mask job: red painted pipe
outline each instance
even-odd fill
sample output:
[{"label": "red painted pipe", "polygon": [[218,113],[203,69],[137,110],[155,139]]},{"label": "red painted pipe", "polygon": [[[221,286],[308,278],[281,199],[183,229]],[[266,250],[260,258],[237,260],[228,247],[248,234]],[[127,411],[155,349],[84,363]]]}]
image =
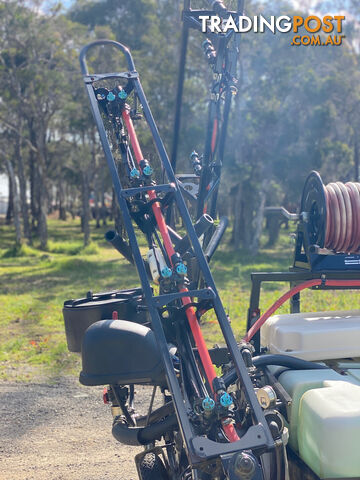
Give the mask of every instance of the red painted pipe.
[{"label": "red painted pipe", "polygon": [[[216,373],[198,322],[195,310],[192,306],[186,309],[186,314],[199,354],[209,385],[213,389],[212,383],[216,375]],[[162,237],[165,249],[170,259],[175,252],[171,240],[165,220],[159,202],[152,203],[153,212],[160,232]],[[128,109],[124,109],[122,114],[130,139],[136,160],[140,169],[140,162],[144,159]],[[228,425],[223,425],[224,431],[231,442],[240,440],[233,425]],[[156,198],[156,192],[149,187],[148,195],[151,200]],[[182,297],[183,306],[191,303],[191,297]],[[188,291],[185,287],[179,291],[184,292]]]},{"label": "red painted pipe", "polygon": [[[243,339],[245,342],[249,342],[253,337],[259,330],[270,316],[286,301],[296,294],[305,289],[322,284],[322,279],[313,279],[300,284],[294,287],[287,292],[281,297],[263,314],[259,318],[249,330],[246,334]],[[345,287],[360,287],[360,280],[325,280],[324,286]]]},{"label": "red painted pipe", "polygon": [[213,127],[211,143],[211,151],[213,155],[215,150],[217,138],[218,125],[218,121],[216,117],[214,120]]}]

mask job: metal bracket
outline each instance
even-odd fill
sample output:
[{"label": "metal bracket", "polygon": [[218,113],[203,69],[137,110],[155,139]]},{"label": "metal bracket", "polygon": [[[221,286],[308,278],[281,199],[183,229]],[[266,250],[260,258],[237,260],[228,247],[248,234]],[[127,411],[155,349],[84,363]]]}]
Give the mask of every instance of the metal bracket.
[{"label": "metal bracket", "polygon": [[95,82],[107,79],[114,78],[123,78],[128,80],[131,79],[135,79],[139,77],[138,72],[134,71],[132,72],[120,72],[116,73],[96,74],[88,75],[84,76],[84,82],[87,84],[91,84]]},{"label": "metal bracket", "polygon": [[154,302],[157,307],[160,308],[175,300],[185,297],[194,297],[204,299],[214,299],[215,295],[214,291],[210,288],[195,290],[161,295],[154,297]]},{"label": "metal bracket", "polygon": [[173,182],[169,184],[153,185],[147,185],[149,186],[131,188],[123,189],[121,193],[123,197],[127,198],[130,197],[134,196],[140,193],[151,191],[160,192],[173,192],[176,190],[176,186]]}]

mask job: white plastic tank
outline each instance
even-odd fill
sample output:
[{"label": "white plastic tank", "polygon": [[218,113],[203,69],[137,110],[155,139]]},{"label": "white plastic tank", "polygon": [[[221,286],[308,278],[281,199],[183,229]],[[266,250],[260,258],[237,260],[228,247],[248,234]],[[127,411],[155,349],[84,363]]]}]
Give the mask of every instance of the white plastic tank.
[{"label": "white plastic tank", "polygon": [[356,357],[360,357],[360,309],[351,311],[301,313],[296,314],[274,315],[267,320],[261,329],[261,344],[268,349],[269,353],[290,355],[307,360],[323,360]]},{"label": "white plastic tank", "polygon": [[360,386],[346,382],[332,381],[324,381],[322,387],[309,390],[301,397],[299,409],[299,420],[297,436],[300,456],[305,462],[321,479],[350,478],[360,478]]},{"label": "white plastic tank", "polygon": [[301,399],[305,393],[309,390],[321,387],[323,386],[324,381],[329,380],[343,382],[344,378],[343,376],[331,369],[322,369],[320,370],[307,370],[289,371],[282,373],[279,377],[279,381],[292,398],[292,404],[288,409],[289,427],[290,439],[289,443],[294,450],[298,452],[298,426],[301,421],[299,417],[299,408]]}]

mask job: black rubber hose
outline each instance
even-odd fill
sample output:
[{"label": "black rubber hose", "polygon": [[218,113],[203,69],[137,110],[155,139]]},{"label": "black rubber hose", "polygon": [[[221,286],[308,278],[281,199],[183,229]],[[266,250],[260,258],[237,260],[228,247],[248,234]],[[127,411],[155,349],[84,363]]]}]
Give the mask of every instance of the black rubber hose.
[{"label": "black rubber hose", "polygon": [[130,427],[124,422],[120,420],[114,422],[112,429],[112,433],[116,440],[123,444],[133,446],[145,445],[159,439],[168,431],[177,426],[177,419],[175,414],[172,414],[164,419],[146,427]]},{"label": "black rubber hose", "polygon": [[113,230],[109,230],[105,235],[105,239],[113,245],[119,252],[121,254],[131,263],[134,264],[134,261],[131,248],[128,244],[117,232]]},{"label": "black rubber hose", "polygon": [[160,421],[148,426],[143,428],[139,433],[138,438],[141,444],[147,444],[155,440],[159,440],[166,432],[175,428],[178,424],[176,415],[173,414]]},{"label": "black rubber hose", "polygon": [[141,445],[138,439],[138,435],[142,427],[129,427],[125,422],[121,421],[115,421],[112,428],[112,433],[115,439],[121,443],[127,445],[133,446],[137,446]]},{"label": "black rubber hose", "polygon": [[[327,369],[330,367],[316,363],[304,360],[298,358],[285,355],[270,354],[268,355],[264,355],[258,356],[253,358],[253,363],[255,367],[259,367],[271,365],[282,366],[295,370]],[[227,387],[235,382],[237,378],[237,374],[235,369],[233,368],[222,377],[226,386]]]},{"label": "black rubber hose", "polygon": [[151,424],[160,420],[163,418],[168,416],[174,413],[174,406],[172,400],[164,405],[155,410],[152,411],[149,416],[147,415],[141,416],[137,418],[136,419],[137,426],[142,427],[144,427],[147,423]]}]

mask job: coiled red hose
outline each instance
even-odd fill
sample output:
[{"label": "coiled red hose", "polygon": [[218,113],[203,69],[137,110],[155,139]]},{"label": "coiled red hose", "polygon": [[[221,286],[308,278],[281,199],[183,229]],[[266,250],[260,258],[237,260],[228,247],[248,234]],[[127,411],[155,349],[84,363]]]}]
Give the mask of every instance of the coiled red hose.
[{"label": "coiled red hose", "polygon": [[360,183],[352,182],[345,183],[337,182],[324,186],[324,190],[326,199],[327,213],[325,239],[325,248],[336,252],[355,253],[360,250]]}]

